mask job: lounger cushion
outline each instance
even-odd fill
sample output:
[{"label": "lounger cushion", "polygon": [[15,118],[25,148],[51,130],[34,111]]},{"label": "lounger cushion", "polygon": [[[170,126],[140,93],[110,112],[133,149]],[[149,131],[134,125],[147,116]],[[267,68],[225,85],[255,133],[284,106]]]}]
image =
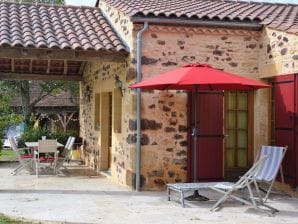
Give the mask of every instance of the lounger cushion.
[{"label": "lounger cushion", "polygon": [[31,155],[21,155],[22,160],[23,159],[32,158],[34,157]]}]

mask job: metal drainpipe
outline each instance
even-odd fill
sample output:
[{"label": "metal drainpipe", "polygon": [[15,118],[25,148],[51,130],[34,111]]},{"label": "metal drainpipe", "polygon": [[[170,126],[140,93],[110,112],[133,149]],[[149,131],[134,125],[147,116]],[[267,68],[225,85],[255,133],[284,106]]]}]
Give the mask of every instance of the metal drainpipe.
[{"label": "metal drainpipe", "polygon": [[[137,114],[137,133],[136,152],[136,191],[139,192],[140,190],[140,171],[141,151],[141,90],[139,87],[137,90],[137,97],[136,102],[137,106],[136,110]],[[137,34],[137,82],[140,82],[142,78],[141,70],[141,66],[142,46],[142,34],[146,31],[148,27],[148,23],[144,21],[144,25],[143,27]]]}]

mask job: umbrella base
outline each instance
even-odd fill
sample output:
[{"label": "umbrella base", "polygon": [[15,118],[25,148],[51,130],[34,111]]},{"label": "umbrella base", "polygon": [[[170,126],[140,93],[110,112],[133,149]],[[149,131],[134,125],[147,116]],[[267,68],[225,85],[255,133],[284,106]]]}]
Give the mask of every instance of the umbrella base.
[{"label": "umbrella base", "polygon": [[186,200],[191,201],[207,201],[210,199],[206,197],[199,194],[198,190],[195,190],[193,195],[191,195],[185,198]]}]

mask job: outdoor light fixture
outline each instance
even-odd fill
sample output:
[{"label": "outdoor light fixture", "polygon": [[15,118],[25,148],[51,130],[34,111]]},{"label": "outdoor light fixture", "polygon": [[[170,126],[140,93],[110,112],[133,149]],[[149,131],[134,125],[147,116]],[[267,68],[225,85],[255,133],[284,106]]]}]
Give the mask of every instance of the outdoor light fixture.
[{"label": "outdoor light fixture", "polygon": [[115,84],[114,82],[115,87],[119,89],[121,94],[122,97],[123,95],[124,90],[125,92],[125,88],[121,88],[123,87],[123,84],[118,75],[115,75]]},{"label": "outdoor light fixture", "polygon": [[91,90],[89,85],[87,85],[84,93],[84,98],[89,102],[90,102],[91,96]]}]

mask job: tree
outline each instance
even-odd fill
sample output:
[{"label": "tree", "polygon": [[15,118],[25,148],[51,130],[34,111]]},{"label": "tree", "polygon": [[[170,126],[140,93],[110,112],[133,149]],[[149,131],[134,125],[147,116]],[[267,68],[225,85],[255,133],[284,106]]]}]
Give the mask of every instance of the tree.
[{"label": "tree", "polygon": [[4,137],[4,135],[9,125],[21,123],[21,117],[13,113],[10,108],[10,100],[12,96],[13,98],[13,93],[10,88],[5,85],[5,84],[0,82],[0,151],[2,147],[2,140]]},{"label": "tree", "polygon": [[15,80],[11,81],[0,81],[1,85],[5,86],[9,91],[13,93],[14,96],[20,98],[21,102],[22,112],[24,122],[26,127],[30,128],[32,124],[31,120],[32,116],[35,112],[35,105],[39,102],[45,97],[49,95],[55,95],[63,91],[70,91],[74,99],[78,98],[79,92],[79,85],[77,82],[65,81],[46,81],[41,83],[40,86],[39,92],[34,92],[34,96],[30,95],[30,87],[32,87],[29,80]]}]

